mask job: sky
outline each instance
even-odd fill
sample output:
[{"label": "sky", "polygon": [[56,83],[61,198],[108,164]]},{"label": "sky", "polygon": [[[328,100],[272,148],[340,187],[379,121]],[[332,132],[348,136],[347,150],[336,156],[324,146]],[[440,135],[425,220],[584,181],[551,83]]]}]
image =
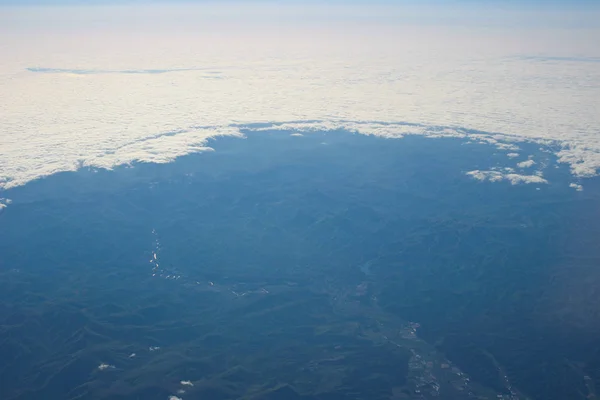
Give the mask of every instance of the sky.
[{"label": "sky", "polygon": [[[340,127],[388,136],[399,136],[410,125],[416,134],[430,134],[442,126],[452,129],[472,129],[526,140],[557,141],[557,155],[571,166],[575,178],[595,175],[600,165],[600,113],[596,102],[600,97],[600,40],[600,10],[596,2],[439,1],[426,3],[406,2],[288,2],[210,2],[196,1],[167,4],[146,1],[115,5],[102,2],[48,1],[11,2],[0,0],[0,114],[4,120],[0,128],[0,188],[11,188],[50,174],[90,166],[109,168],[135,161],[167,162],[183,154],[206,150],[205,138],[216,135],[239,135],[239,124],[295,122],[295,130]],[[381,123],[405,124],[382,127]]]}]

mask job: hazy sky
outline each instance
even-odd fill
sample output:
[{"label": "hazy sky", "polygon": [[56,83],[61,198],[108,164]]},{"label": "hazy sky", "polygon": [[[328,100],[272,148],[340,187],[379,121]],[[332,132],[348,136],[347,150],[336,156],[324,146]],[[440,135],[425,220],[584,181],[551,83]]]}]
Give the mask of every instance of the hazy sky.
[{"label": "hazy sky", "polygon": [[237,134],[236,124],[258,122],[319,121],[320,126],[337,127],[353,121],[367,134],[370,130],[392,136],[396,133],[372,122],[412,122],[430,127],[443,126],[474,129],[524,138],[560,140],[559,157],[571,164],[576,175],[592,175],[600,165],[600,40],[600,2],[494,1],[380,2],[376,4],[356,1],[304,2],[218,2],[191,1],[175,4],[144,2],[87,5],[74,1],[28,1],[31,5],[0,0],[0,142],[0,188],[18,185],[41,176],[86,165],[108,167],[137,160],[164,162],[186,153],[203,149],[205,137],[216,134]]}]

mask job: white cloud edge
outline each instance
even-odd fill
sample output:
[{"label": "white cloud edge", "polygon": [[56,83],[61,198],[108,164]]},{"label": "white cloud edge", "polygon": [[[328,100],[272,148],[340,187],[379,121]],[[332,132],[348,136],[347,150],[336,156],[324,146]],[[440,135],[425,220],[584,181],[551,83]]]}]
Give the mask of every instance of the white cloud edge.
[{"label": "white cloud edge", "polygon": [[[233,124],[228,126],[194,127],[156,135],[149,138],[134,141],[107,152],[98,152],[94,155],[79,159],[75,162],[58,164],[44,164],[38,168],[18,168],[13,171],[3,172],[4,176],[0,176],[0,189],[10,189],[59,172],[75,171],[82,167],[109,169],[138,162],[143,163],[168,163],[183,155],[214,150],[207,145],[208,140],[224,136],[244,138],[244,132],[257,132],[270,130],[279,131],[294,131],[291,135],[296,136],[313,132],[342,130],[352,133],[388,138],[401,138],[407,135],[419,135],[431,138],[467,138],[472,142],[493,145],[500,149],[512,151],[518,150],[517,142],[536,142],[544,145],[557,142],[553,140],[514,136],[496,133],[472,132],[468,129],[457,127],[445,127],[399,122],[337,121],[296,121],[273,123],[258,127],[253,124]],[[571,143],[567,146],[563,145],[556,154],[559,162],[570,164],[573,175],[577,177],[588,177],[597,175],[596,166],[586,164],[585,157],[566,150],[578,148]],[[496,171],[478,171],[485,175],[475,175],[468,173],[476,179],[485,176],[485,180],[493,181],[508,180],[513,184],[522,183],[548,183],[545,179],[539,177],[509,173],[500,174]],[[516,164],[520,167],[534,163],[532,159]],[[514,153],[507,153],[511,158]]]}]

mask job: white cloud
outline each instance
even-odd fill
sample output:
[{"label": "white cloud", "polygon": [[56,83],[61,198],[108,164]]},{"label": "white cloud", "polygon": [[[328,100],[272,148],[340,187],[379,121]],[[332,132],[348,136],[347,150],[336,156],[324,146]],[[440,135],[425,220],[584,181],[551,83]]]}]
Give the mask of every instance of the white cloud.
[{"label": "white cloud", "polygon": [[[554,29],[564,13],[548,10],[538,12],[509,8],[487,15],[485,23],[472,10],[418,6],[310,6],[308,10],[282,5],[270,7],[247,4],[240,8],[210,5],[61,7],[57,9],[39,7],[5,8],[0,13],[0,47],[2,51],[0,106],[0,188],[16,187],[36,178],[84,166],[109,167],[134,161],[167,162],[186,153],[208,150],[204,139],[215,134],[239,134],[238,125],[269,122],[312,121],[288,124],[315,130],[345,128],[357,133],[393,137],[423,133],[431,137],[468,136],[494,144],[505,151],[519,151],[513,140],[557,141],[559,161],[570,164],[574,175],[591,176],[600,166],[600,115],[596,106],[600,93],[600,69],[597,62],[588,62],[600,54],[600,29],[596,12],[566,10],[572,21],[588,21],[577,29]],[[389,15],[416,17],[392,24]],[[432,18],[439,18],[440,24],[419,23]],[[560,56],[560,62],[547,62],[555,54]],[[242,8],[258,18],[246,18]],[[522,23],[532,17],[537,24]],[[400,38],[390,46],[389,37]],[[299,13],[310,19],[300,22]],[[543,61],[533,55],[548,55]],[[483,28],[493,22],[495,29]]]},{"label": "white cloud", "polygon": [[522,183],[527,184],[536,183],[545,184],[549,182],[541,176],[536,174],[537,175],[523,175],[511,173],[504,176],[504,179],[509,181],[510,183],[514,185]]},{"label": "white cloud", "polygon": [[116,367],[113,365],[108,364],[104,363],[101,363],[97,368],[99,369],[97,370],[103,371],[109,369],[113,369]]},{"label": "white cloud", "polygon": [[529,160],[517,163],[517,166],[520,168],[529,168],[535,165],[535,161],[531,159],[529,159]]},{"label": "white cloud", "polygon": [[[466,175],[468,175],[477,180],[483,181],[487,180],[489,176],[490,176],[492,171],[486,171],[474,170],[472,171],[466,172]],[[500,176],[501,176],[501,173],[496,173]]]},{"label": "white cloud", "polygon": [[519,153],[509,153],[508,152],[507,157],[512,158],[514,158],[519,157]]},{"label": "white cloud", "polygon": [[480,170],[474,170],[472,171],[466,172],[466,175],[470,176],[474,179],[482,181],[488,181],[492,182],[507,181],[513,185],[522,184],[530,184],[532,183],[545,184],[549,182],[540,175],[522,175],[514,173],[504,173],[499,171],[493,170],[482,171]]},{"label": "white cloud", "polygon": [[194,385],[191,381],[187,381],[183,380],[179,383],[182,385],[187,386],[194,386]]},{"label": "white cloud", "polygon": [[572,188],[573,188],[577,191],[583,191],[583,186],[580,184],[572,183],[568,186]]},{"label": "white cloud", "polygon": [[183,399],[174,395],[170,395],[172,396],[169,396],[169,400],[183,400]]}]

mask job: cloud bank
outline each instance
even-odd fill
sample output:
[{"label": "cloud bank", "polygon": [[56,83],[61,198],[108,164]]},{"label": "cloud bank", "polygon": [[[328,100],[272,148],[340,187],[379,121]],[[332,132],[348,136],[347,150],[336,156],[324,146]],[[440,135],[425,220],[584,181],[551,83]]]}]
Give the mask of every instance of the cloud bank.
[{"label": "cloud bank", "polygon": [[600,28],[598,10],[529,10],[516,6],[485,14],[459,7],[337,5],[309,6],[245,4],[236,6],[192,5],[5,7],[0,11],[0,116],[0,189],[14,187],[43,176],[84,166],[110,167],[135,161],[166,162],[190,152],[206,151],[205,138],[217,135],[240,135],[239,127],[262,123],[293,127],[299,134],[304,130],[345,128],[360,133],[391,137],[414,135],[475,137],[511,151],[519,150],[514,141],[531,140],[556,143],[556,153],[578,177],[595,175],[600,165],[600,116],[597,105],[600,94],[600,70],[594,60],[600,56]]}]

